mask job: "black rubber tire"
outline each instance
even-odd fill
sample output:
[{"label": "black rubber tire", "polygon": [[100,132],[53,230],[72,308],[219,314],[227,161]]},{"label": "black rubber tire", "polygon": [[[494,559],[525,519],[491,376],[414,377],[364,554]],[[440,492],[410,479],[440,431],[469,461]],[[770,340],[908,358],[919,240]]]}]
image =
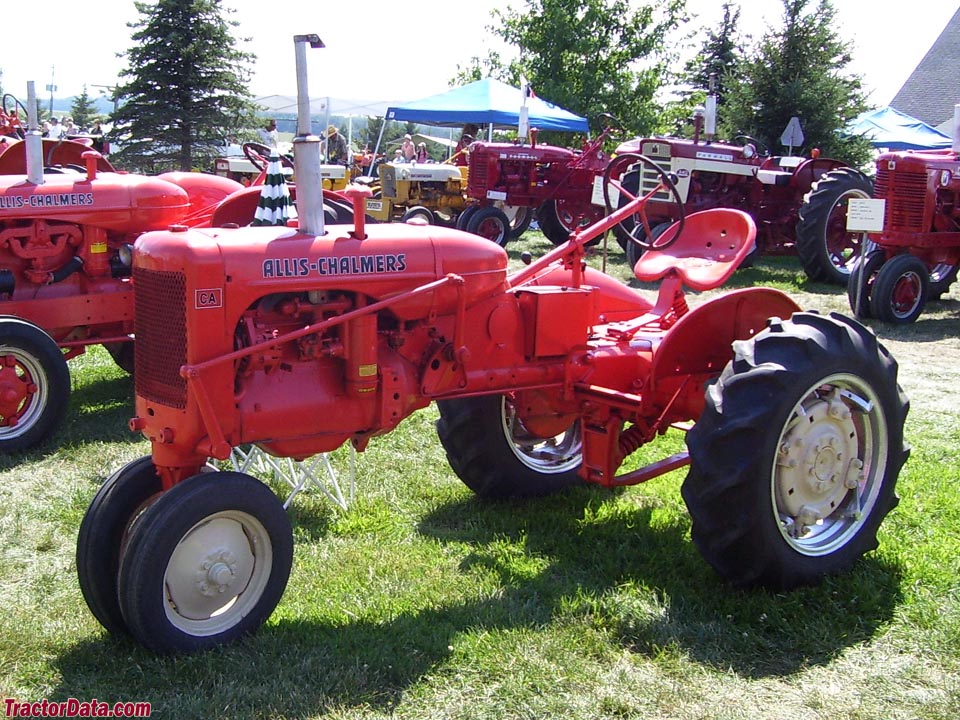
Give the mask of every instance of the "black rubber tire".
[{"label": "black rubber tire", "polygon": [[[632,269],[647,250],[644,246],[632,240],[625,247],[625,255],[628,263]],[[652,244],[674,223],[667,221],[654,226],[651,230],[652,239],[647,242],[645,233],[642,227],[635,227],[633,231],[639,239]]]},{"label": "black rubber tire", "polygon": [[[571,233],[580,228],[569,227],[561,219],[556,200],[550,199],[545,201],[536,209],[535,214],[540,230],[549,241],[557,246],[564,244],[569,240]],[[586,247],[598,244],[602,238],[598,237],[586,243]]]},{"label": "black rubber tire", "polygon": [[[617,241],[626,254],[630,245],[634,245],[630,235],[633,231],[634,223],[633,216],[630,216],[614,226],[612,230]],[[631,170],[623,175],[621,181],[621,185],[628,191],[635,196],[639,193],[641,175],[640,170]],[[618,208],[626,204],[629,200],[625,197],[620,197],[618,204]]]},{"label": "black rubber tire", "polygon": [[[272,613],[284,593],[292,564],[293,542],[291,525],[279,499],[263,484],[243,473],[229,471],[201,474],[186,479],[161,495],[140,517],[133,528],[119,569],[118,596],[124,619],[134,639],[157,653],[187,653],[209,649],[235,640],[258,629]],[[217,615],[218,605],[231,600],[233,604]]]},{"label": "black rubber tire", "polygon": [[130,342],[118,342],[105,344],[104,347],[108,352],[116,365],[131,376],[134,374],[134,365],[135,349],[134,344],[131,340]]},{"label": "black rubber tire", "polygon": [[466,231],[492,241],[504,248],[510,240],[510,226],[509,221],[503,211],[493,206],[482,206],[472,213],[466,222]]},{"label": "black rubber tire", "polygon": [[864,258],[858,257],[851,266],[847,284],[847,293],[849,305],[855,317],[865,319],[873,317],[870,305],[870,297],[877,272],[886,260],[885,252],[876,250],[867,254]]},{"label": "black rubber tire", "polygon": [[[0,316],[0,388],[5,396],[20,398],[19,402],[11,399],[0,415],[0,453],[18,452],[34,446],[52,435],[62,423],[66,413],[71,391],[70,374],[63,352],[50,336],[34,324],[13,316]],[[15,415],[17,421],[11,426],[9,422]]]},{"label": "black rubber tire", "polygon": [[[818,582],[826,575],[843,571],[877,545],[876,532],[886,514],[897,505],[895,486],[900,469],[910,453],[902,438],[909,402],[897,384],[897,364],[870,330],[855,321],[838,314],[795,313],[790,320],[771,319],[767,328],[748,341],[734,343],[735,357],[707,390],[705,410],[686,438],[692,464],[681,491],[692,518],[692,540],[706,560],[725,580],[740,586],[761,585],[776,591]],[[814,525],[810,512],[818,509],[807,503],[818,503],[825,512],[823,526]],[[856,454],[863,463],[861,480],[856,462],[846,460]],[[856,497],[847,489],[851,480],[858,483]],[[799,511],[788,505],[805,502]]]},{"label": "black rubber tire", "polygon": [[871,291],[871,312],[874,317],[885,322],[897,324],[908,324],[914,322],[922,312],[929,293],[929,269],[925,263],[917,257],[909,254],[899,254],[889,259],[878,271]]},{"label": "black rubber tire", "polygon": [[438,224],[436,216],[432,210],[423,206],[413,206],[406,210],[406,211],[401,218],[401,222],[405,223],[412,219],[419,218],[427,221],[428,224],[434,225]]},{"label": "black rubber tire", "polygon": [[[564,438],[568,446],[560,446],[555,464],[549,461],[549,455],[555,448],[548,444],[543,459],[532,452],[522,454],[522,446],[507,436],[510,431],[515,436],[523,429],[512,414],[512,401],[502,394],[437,402],[441,417],[437,423],[437,431],[451,467],[464,484],[479,496],[487,499],[541,497],[584,483],[576,473],[582,461],[578,419]],[[506,428],[509,420],[512,429]]]},{"label": "black rubber tire", "polygon": [[510,239],[519,239],[526,231],[529,227],[534,217],[534,208],[527,206],[509,206],[510,212],[502,208],[510,223]]},{"label": "black rubber tire", "polygon": [[78,531],[76,561],[80,589],[89,609],[101,625],[113,635],[126,635],[128,631],[121,612],[117,592],[117,583],[121,552],[128,529],[146,503],[163,490],[161,480],[155,469],[151,456],[144,456],[127,464],[112,474],[99,488],[85,514]]},{"label": "black rubber tire", "polygon": [[933,301],[940,300],[943,294],[947,293],[954,282],[956,281],[960,264],[955,264],[951,266],[946,264],[939,264],[931,271],[927,301]]},{"label": "black rubber tire", "polygon": [[480,207],[476,205],[471,205],[467,207],[458,215],[455,226],[459,230],[466,231],[468,221],[475,211]]},{"label": "black rubber tire", "polygon": [[[846,285],[850,270],[850,265],[859,255],[859,246],[865,236],[858,233],[847,233],[845,229],[847,201],[852,198],[871,198],[873,191],[873,182],[864,174],[850,168],[841,168],[829,172],[813,183],[799,210],[799,220],[796,226],[796,251],[804,271],[811,280]],[[836,241],[832,251],[829,235],[843,238],[841,248]]]}]

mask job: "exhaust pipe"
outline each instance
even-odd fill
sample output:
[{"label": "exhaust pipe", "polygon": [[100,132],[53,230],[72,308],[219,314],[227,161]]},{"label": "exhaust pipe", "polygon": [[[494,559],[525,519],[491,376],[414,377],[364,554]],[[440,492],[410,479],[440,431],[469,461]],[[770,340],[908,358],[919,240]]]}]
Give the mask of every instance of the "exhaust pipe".
[{"label": "exhaust pipe", "polygon": [[297,196],[297,210],[300,231],[305,234],[324,235],[323,192],[322,179],[320,169],[320,137],[311,134],[309,89],[307,84],[306,47],[308,43],[313,48],[321,48],[325,47],[317,34],[294,35],[296,65],[298,108],[297,134],[293,140],[294,162],[296,170]]},{"label": "exhaust pipe", "polygon": [[24,140],[26,144],[27,181],[35,185],[40,185],[44,183],[43,170],[42,143],[42,135],[38,125],[36,94],[34,81],[27,81],[27,129]]}]

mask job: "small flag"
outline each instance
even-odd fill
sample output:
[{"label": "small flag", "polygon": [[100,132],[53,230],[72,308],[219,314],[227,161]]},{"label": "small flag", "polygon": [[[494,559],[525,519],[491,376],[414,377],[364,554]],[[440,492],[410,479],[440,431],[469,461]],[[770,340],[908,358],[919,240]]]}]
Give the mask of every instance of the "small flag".
[{"label": "small flag", "polygon": [[530,98],[535,98],[537,97],[534,92],[531,85],[527,83],[524,88],[525,97]]},{"label": "small flag", "polygon": [[293,203],[283,174],[279,156],[275,148],[271,153],[267,167],[266,174],[252,225],[259,226],[285,226],[288,220],[297,217],[296,209]]}]

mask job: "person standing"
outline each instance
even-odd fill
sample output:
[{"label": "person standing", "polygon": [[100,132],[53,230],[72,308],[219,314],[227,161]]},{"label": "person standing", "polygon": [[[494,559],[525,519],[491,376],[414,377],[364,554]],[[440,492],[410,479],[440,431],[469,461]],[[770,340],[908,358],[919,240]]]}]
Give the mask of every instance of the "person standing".
[{"label": "person standing", "polygon": [[333,164],[342,164],[346,165],[349,161],[346,139],[339,132],[338,128],[332,124],[327,127],[327,162]]},{"label": "person standing", "polygon": [[270,119],[264,128],[262,128],[258,131],[261,139],[261,143],[267,147],[274,148],[278,147],[279,141],[279,136],[275,119]]},{"label": "person standing", "polygon": [[427,150],[426,144],[425,142],[421,142],[417,145],[416,160],[417,163],[425,163],[430,161],[430,156]]},{"label": "person standing", "polygon": [[404,162],[411,163],[415,161],[416,151],[416,147],[413,142],[411,135],[405,134],[401,145],[401,149],[404,160]]},{"label": "person standing", "polygon": [[45,136],[51,139],[60,139],[64,133],[57,117],[52,116],[49,121],[48,130]]}]

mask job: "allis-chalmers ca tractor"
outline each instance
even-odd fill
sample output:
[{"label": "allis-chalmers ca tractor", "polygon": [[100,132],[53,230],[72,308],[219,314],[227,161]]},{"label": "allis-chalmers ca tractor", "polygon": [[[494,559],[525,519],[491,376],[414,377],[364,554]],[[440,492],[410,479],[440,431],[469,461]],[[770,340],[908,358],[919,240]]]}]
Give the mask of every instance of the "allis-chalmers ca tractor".
[{"label": "allis-chalmers ca tractor", "polygon": [[[813,280],[845,284],[859,248],[861,235],[846,231],[847,201],[851,198],[870,198],[873,189],[870,178],[839,161],[821,157],[815,150],[809,158],[794,156],[764,156],[759,153],[760,142],[748,136],[737,137],[738,144],[715,142],[702,134],[705,118],[697,113],[693,139],[662,137],[635,139],[622,144],[615,153],[639,153],[650,158],[677,178],[675,188],[662,190],[651,198],[647,208],[652,234],[657,235],[678,219],[681,205],[690,213],[717,207],[737,208],[750,214],[758,228],[756,254],[797,254],[806,274]],[[623,180],[626,188],[647,193],[661,182],[657,170],[644,166],[627,170]],[[631,242],[631,232],[644,234],[642,228],[628,226],[615,234],[632,265],[640,255],[643,245]],[[707,117],[705,127],[712,128],[713,118]]]},{"label": "allis-chalmers ca tractor", "polygon": [[954,149],[937,151],[904,151],[883,153],[876,161],[877,177],[874,198],[885,200],[883,233],[869,235],[875,245],[853,266],[848,283],[848,296],[851,308],[858,317],[872,317],[888,322],[902,324],[913,322],[920,316],[927,301],[939,299],[956,279],[960,256],[960,151]]},{"label": "allis-chalmers ca tractor", "polygon": [[[486,236],[497,229],[501,237],[509,237],[506,228],[513,226],[515,236],[523,233],[535,213],[540,229],[548,239],[556,245],[564,244],[572,233],[602,218],[605,213],[604,205],[592,203],[596,178],[602,176],[610,158],[602,149],[611,129],[609,125],[591,141],[586,141],[579,152],[560,147],[537,143],[537,132],[533,129],[531,145],[477,142],[470,145],[469,168],[466,192],[471,204],[458,221],[457,228]],[[498,204],[524,212],[522,228],[517,232],[518,222],[505,214]],[[482,231],[492,224],[491,232]]]},{"label": "allis-chalmers ca tractor", "polygon": [[136,236],[147,230],[166,228],[172,224],[198,222],[217,202],[243,186],[226,179],[197,173],[172,173],[157,177],[117,173],[101,155],[80,142],[41,140],[38,133],[21,138],[15,110],[7,115],[5,97],[4,110],[9,132],[0,143],[0,453],[29,448],[52,433],[64,417],[71,389],[67,361],[94,344],[103,344],[122,368],[132,370],[133,299],[130,254]]},{"label": "allis-chalmers ca tractor", "polygon": [[[301,459],[351,443],[359,450],[435,400],[439,406],[438,433],[455,474],[481,497],[538,497],[584,481],[612,487],[634,484],[690,463],[682,493],[692,515],[692,538],[710,565],[732,583],[788,588],[846,568],[874,546],[880,521],[896,503],[895,482],[908,453],[902,434],[908,404],[897,383],[897,364],[867,328],[842,316],[803,312],[779,290],[739,289],[689,309],[682,288],[705,290],[722,284],[753,246],[756,228],[745,212],[721,209],[693,214],[645,253],[634,270],[643,281],[662,280],[655,303],[584,264],[584,244],[626,218],[637,220],[649,198],[639,197],[512,275],[503,247],[459,230],[422,224],[366,224],[360,201],[351,224],[324,226],[313,206],[318,195],[300,186],[299,227],[173,228],[141,235],[134,254],[136,415],[130,426],[151,440],[152,453],[119,469],[99,488],[81,524],[76,555],[80,585],[91,612],[112,633],[127,633],[157,652],[189,652],[228,642],[261,626],[280,600],[291,568],[293,542],[290,522],[278,498],[259,480],[237,471],[210,472],[209,459],[226,459],[235,447],[252,443],[272,455]],[[672,427],[688,428],[686,451],[644,468],[617,474],[626,457]],[[320,159],[306,123],[296,150],[298,170]]]}]

